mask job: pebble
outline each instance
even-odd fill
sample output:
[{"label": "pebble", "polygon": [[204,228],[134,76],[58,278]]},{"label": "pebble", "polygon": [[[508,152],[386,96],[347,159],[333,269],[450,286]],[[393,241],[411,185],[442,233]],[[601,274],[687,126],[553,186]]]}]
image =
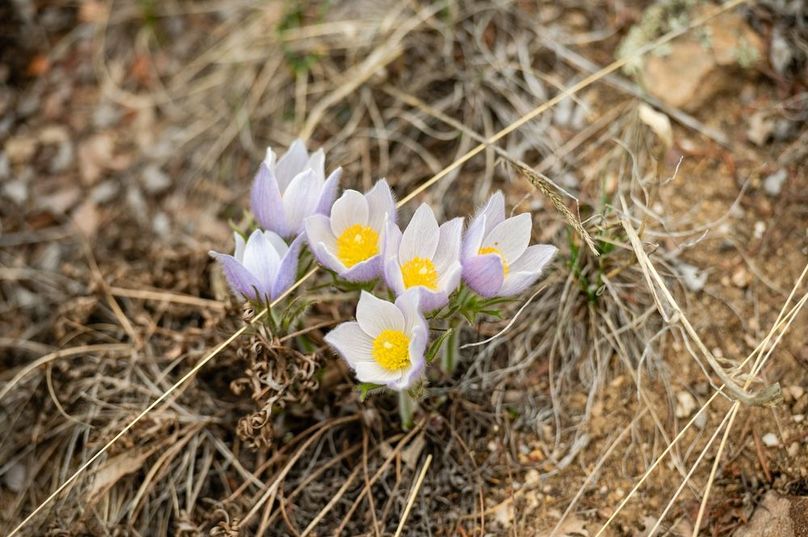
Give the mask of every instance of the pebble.
[{"label": "pebble", "polygon": [[171,185],[171,179],[156,165],[152,164],[147,166],[143,171],[142,177],[144,189],[151,194],[158,194],[168,189]]},{"label": "pebble", "polygon": [[103,204],[112,200],[119,192],[119,186],[118,181],[111,179],[102,182],[92,189],[91,199],[98,204]]},{"label": "pebble", "polygon": [[792,442],[789,446],[787,450],[788,455],[793,458],[797,456],[799,454],[800,444],[797,442]]},{"label": "pebble", "polygon": [[702,290],[706,284],[708,276],[707,272],[702,270],[695,266],[685,263],[681,263],[677,265],[677,269],[685,285],[690,291],[697,292]]},{"label": "pebble", "polygon": [[751,277],[748,271],[744,267],[740,267],[732,274],[731,280],[734,286],[740,288],[746,288],[751,281]]},{"label": "pebble", "polygon": [[26,468],[23,464],[16,462],[10,466],[4,475],[3,478],[4,483],[8,489],[15,493],[18,493],[22,491],[24,487],[26,479]]},{"label": "pebble", "polygon": [[677,418],[685,418],[691,415],[698,405],[694,397],[687,391],[681,391],[676,394],[677,400],[677,404],[675,410],[675,414]]},{"label": "pebble", "polygon": [[773,433],[766,433],[762,438],[762,442],[768,447],[774,447],[779,446],[780,443],[778,437]]},{"label": "pebble", "polygon": [[795,401],[801,399],[805,392],[805,389],[801,386],[797,385],[793,385],[788,388],[788,390],[791,396]]},{"label": "pebble", "polygon": [[763,182],[763,189],[769,196],[775,197],[779,195],[785,182],[788,177],[788,173],[785,169],[781,169],[776,172],[767,176]]},{"label": "pebble", "polygon": [[28,189],[26,183],[18,179],[4,183],[2,189],[3,194],[12,200],[17,205],[21,205],[28,199]]}]

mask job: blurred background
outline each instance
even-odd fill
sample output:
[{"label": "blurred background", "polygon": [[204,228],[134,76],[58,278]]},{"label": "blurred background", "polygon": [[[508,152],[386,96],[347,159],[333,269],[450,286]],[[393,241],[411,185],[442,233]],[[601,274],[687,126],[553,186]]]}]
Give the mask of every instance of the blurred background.
[{"label": "blurred background", "polygon": [[[347,369],[323,346],[321,329],[351,315],[351,300],[319,281],[309,287],[304,326],[315,327],[305,345],[258,329],[249,331],[141,421],[24,528],[23,535],[393,535],[408,512],[402,535],[597,535],[630,535],[764,535],[762,527],[805,532],[808,488],[808,334],[804,313],[777,334],[770,331],[806,264],[808,249],[808,129],[808,16],[804,0],[747,1],[705,22],[720,4],[705,0],[579,0],[315,1],[8,0],[0,5],[0,456],[0,528],[9,532],[144,408],[254,314],[234,301],[206,252],[232,248],[232,225],[243,226],[252,178],[268,146],[281,153],[298,136],[327,151],[326,168],[344,167],[343,186],[363,190],[385,176],[400,198],[500,130],[617,60],[625,65],[563,100],[452,171],[420,195],[444,218],[470,214],[496,189],[504,190],[509,207],[534,213],[535,241],[554,243],[562,250],[542,292],[501,338],[467,351],[455,379],[434,378],[415,429],[398,429],[395,398],[379,396],[361,404]],[[721,384],[697,355],[693,339],[668,317],[633,250],[620,219],[640,230],[645,250],[708,350],[740,380],[747,380],[739,365],[770,334],[781,335],[761,378],[782,384],[784,402],[775,408],[741,407],[721,456],[710,441],[732,406],[723,395],[697,415]],[[614,521],[608,519],[694,415],[694,421]],[[464,343],[496,335],[522,304],[515,304],[502,322],[492,318],[464,335]],[[684,34],[637,57],[637,52],[672,31]],[[571,224],[576,219],[593,238],[594,253]],[[427,454],[433,457],[422,484],[414,488]],[[534,175],[517,172],[508,162],[525,162]],[[799,286],[789,307],[806,292]]]}]

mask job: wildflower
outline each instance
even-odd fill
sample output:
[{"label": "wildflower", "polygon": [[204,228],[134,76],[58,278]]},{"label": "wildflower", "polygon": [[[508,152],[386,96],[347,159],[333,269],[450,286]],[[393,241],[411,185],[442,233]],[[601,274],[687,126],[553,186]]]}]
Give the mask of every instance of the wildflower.
[{"label": "wildflower", "polygon": [[531,237],[532,219],[527,212],[505,219],[504,197],[499,191],[491,197],[486,205],[476,214],[464,236],[462,253],[463,279],[471,288],[483,297],[511,296],[519,293],[535,282],[541,274],[543,268],[552,260],[558,249],[551,245],[538,245],[528,246]]},{"label": "wildflower", "polygon": [[419,295],[416,291],[403,294],[393,303],[378,298],[363,290],[358,303],[355,322],[342,323],[326,335],[325,340],[336,349],[354,371],[359,381],[384,385],[397,390],[409,388],[420,375],[425,365],[424,354],[428,338],[428,326],[419,308]]},{"label": "wildflower", "polygon": [[384,273],[387,284],[398,296],[410,289],[418,289],[420,296],[420,304],[424,311],[430,311],[443,307],[448,301],[448,296],[459,285],[462,269],[459,259],[462,229],[462,218],[456,218],[443,224],[439,227],[432,210],[427,204],[421,204],[403,233],[393,222],[388,221],[386,225],[384,248]]},{"label": "wildflower", "polygon": [[274,152],[268,147],[266,158],[261,164],[253,185],[251,195],[251,209],[259,224],[264,228],[287,238],[294,237],[303,232],[305,218],[313,214],[326,214],[333,204],[342,170],[337,167],[326,180],[324,166],[325,157],[322,148],[309,155],[303,140],[295,140],[284,155],[277,160]]},{"label": "wildflower", "polygon": [[221,264],[228,283],[235,293],[253,301],[266,302],[276,299],[295,282],[299,254],[304,239],[301,235],[289,245],[277,234],[271,231],[254,230],[246,242],[238,233],[234,233],[235,251],[233,256],[213,251],[208,253]]},{"label": "wildflower", "polygon": [[382,260],[380,253],[385,219],[396,222],[396,207],[390,188],[385,180],[381,178],[368,193],[364,195],[354,190],[346,190],[331,208],[330,216],[314,215],[305,219],[305,228],[310,248],[321,264],[337,273],[340,277],[353,282],[369,281],[382,274]]}]

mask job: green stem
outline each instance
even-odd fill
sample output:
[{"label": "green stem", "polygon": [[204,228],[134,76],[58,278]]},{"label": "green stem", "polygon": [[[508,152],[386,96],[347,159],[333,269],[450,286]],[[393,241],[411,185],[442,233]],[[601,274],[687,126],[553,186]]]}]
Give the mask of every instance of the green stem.
[{"label": "green stem", "polygon": [[403,430],[410,430],[414,423],[413,419],[414,413],[417,408],[418,404],[410,395],[407,390],[401,390],[399,393],[399,412]]},{"label": "green stem", "polygon": [[460,324],[457,319],[453,319],[450,323],[449,329],[452,330],[446,339],[441,356],[441,363],[444,370],[448,376],[452,376],[456,368],[459,351],[459,340]]}]

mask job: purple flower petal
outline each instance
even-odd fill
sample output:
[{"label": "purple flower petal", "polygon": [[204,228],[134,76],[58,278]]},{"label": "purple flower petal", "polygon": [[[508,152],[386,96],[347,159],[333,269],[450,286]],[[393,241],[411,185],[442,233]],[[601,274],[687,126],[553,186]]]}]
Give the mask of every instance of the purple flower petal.
[{"label": "purple flower petal", "polygon": [[484,297],[488,298],[496,296],[502,287],[504,279],[504,272],[501,258],[495,254],[487,254],[485,255],[471,256],[463,262],[463,279],[475,292]]},{"label": "purple flower petal", "polygon": [[281,194],[275,174],[271,170],[263,161],[254,180],[251,192],[251,209],[258,223],[265,229],[273,231],[282,236],[288,236],[289,232],[284,210]]},{"label": "purple flower petal", "polygon": [[339,183],[342,173],[342,168],[340,167],[333,171],[325,181],[321,193],[316,209],[316,213],[320,214],[329,215],[332,207],[336,198]]},{"label": "purple flower petal", "polygon": [[486,224],[486,215],[481,215],[475,217],[470,224],[464,235],[462,244],[461,255],[461,259],[464,260],[470,257],[477,255],[482,243],[485,234]]},{"label": "purple flower petal", "polygon": [[244,298],[251,300],[264,300],[268,294],[266,289],[262,289],[261,285],[257,279],[238,261],[231,255],[211,251],[209,253],[221,266],[227,281],[234,293]]},{"label": "purple flower petal", "polygon": [[423,312],[431,312],[441,308],[448,303],[448,294],[443,291],[434,291],[422,286],[410,287],[410,289],[415,289],[420,293],[419,300],[420,307]]},{"label": "purple flower petal", "polygon": [[353,266],[349,269],[339,272],[340,277],[351,282],[367,282],[379,277],[382,273],[382,255],[376,255]]},{"label": "purple flower petal", "polygon": [[290,288],[295,281],[297,274],[297,270],[300,252],[302,246],[304,242],[304,237],[301,233],[291,244],[288,250],[281,260],[272,288],[271,298],[274,300]]}]

